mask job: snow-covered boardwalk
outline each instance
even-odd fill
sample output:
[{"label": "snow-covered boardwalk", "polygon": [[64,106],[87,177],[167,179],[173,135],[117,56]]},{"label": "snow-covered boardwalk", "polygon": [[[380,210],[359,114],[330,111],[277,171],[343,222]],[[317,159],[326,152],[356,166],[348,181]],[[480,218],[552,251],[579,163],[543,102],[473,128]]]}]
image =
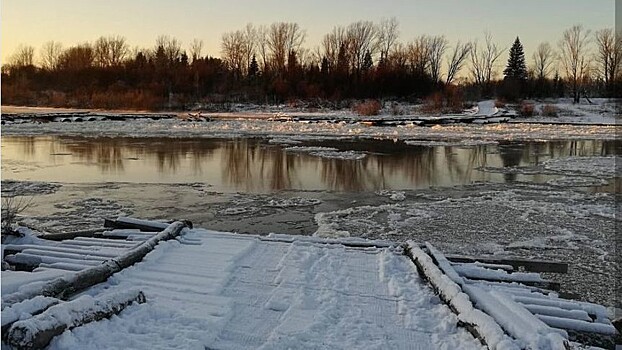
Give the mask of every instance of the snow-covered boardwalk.
[{"label": "snow-covered boardwalk", "polygon": [[143,291],[147,299],[147,304],[130,306],[118,316],[67,331],[52,342],[51,349],[82,348],[108,349],[112,348],[255,349],[303,348],[360,349],[462,349],[481,348],[481,344],[464,329],[456,326],[457,318],[435,295],[432,289],[419,277],[413,264],[407,257],[388,248],[351,248],[343,245],[296,241],[292,243],[262,240],[257,237],[193,230],[186,233],[182,243],[176,240],[163,242],[141,262],[116,274],[106,283],[90,290],[88,294],[96,294],[104,288],[122,290],[132,287]]},{"label": "snow-covered boardwalk", "polygon": [[[610,345],[617,333],[604,306],[563,300],[539,274],[515,271],[515,265],[453,262],[428,243],[422,244],[410,241],[404,244],[349,238],[338,240],[304,236],[272,235],[265,237],[187,228],[188,222],[166,223],[120,218],[106,223],[107,227],[126,227],[97,233],[99,237],[66,239],[56,243],[37,239],[29,244],[3,245],[4,258],[23,268],[34,268],[34,272],[2,271],[2,316],[3,340],[22,349],[38,348],[49,343],[51,349],[167,348],[198,349],[380,348],[403,349],[479,349],[484,343],[490,349],[567,349],[582,334],[601,334],[589,341]],[[519,260],[505,260],[524,267]]]}]

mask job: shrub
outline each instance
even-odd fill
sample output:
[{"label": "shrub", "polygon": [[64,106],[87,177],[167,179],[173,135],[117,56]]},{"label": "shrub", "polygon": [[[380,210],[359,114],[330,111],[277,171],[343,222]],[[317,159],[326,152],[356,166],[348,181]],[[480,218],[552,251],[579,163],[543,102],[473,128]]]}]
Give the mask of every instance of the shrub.
[{"label": "shrub", "polygon": [[543,106],[542,110],[542,114],[543,116],[552,117],[556,117],[558,113],[558,110],[556,106],[549,104],[547,104]]},{"label": "shrub", "polygon": [[463,89],[451,85],[447,85],[442,91],[434,93],[426,98],[422,110],[425,113],[459,113],[463,111],[465,107],[464,96]]},{"label": "shrub", "polygon": [[32,197],[28,199],[21,197],[2,197],[1,222],[1,231],[2,235],[14,235],[18,234],[14,231],[13,226],[16,220],[18,215],[25,210],[32,206]]},{"label": "shrub", "polygon": [[365,116],[369,116],[378,115],[381,109],[381,103],[377,100],[367,100],[363,102],[354,105],[353,109],[358,115]]},{"label": "shrub", "polygon": [[505,108],[506,106],[506,104],[504,100],[497,99],[496,101],[495,99],[495,107],[498,108]]},{"label": "shrub", "polygon": [[397,103],[395,102],[391,104],[391,108],[390,110],[392,115],[394,116],[406,114],[405,113],[404,109]]},{"label": "shrub", "polygon": [[523,102],[520,107],[520,115],[525,117],[529,117],[534,115],[535,108],[533,103]]}]

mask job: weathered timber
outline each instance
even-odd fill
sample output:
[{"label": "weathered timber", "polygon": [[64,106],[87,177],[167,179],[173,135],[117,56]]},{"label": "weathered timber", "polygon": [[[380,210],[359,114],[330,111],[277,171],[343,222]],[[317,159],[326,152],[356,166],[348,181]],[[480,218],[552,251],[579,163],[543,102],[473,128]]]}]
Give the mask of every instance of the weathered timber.
[{"label": "weathered timber", "polygon": [[55,257],[36,255],[25,253],[17,253],[19,254],[5,256],[4,260],[15,267],[19,271],[31,271],[42,263],[55,263],[60,262],[77,264],[86,266],[85,268],[89,266],[96,266],[100,265],[101,261],[84,260],[82,259],[78,260],[76,259]]},{"label": "weathered timber", "polygon": [[61,334],[66,330],[104,319],[119,313],[134,302],[139,303],[145,303],[145,297],[142,291],[133,289],[114,293],[107,293],[94,298],[88,295],[82,296],[72,301],[66,302],[52,306],[42,313],[31,318],[13,323],[7,334],[7,342],[17,349],[41,349],[47,346],[54,337]]},{"label": "weathered timber", "polygon": [[52,233],[47,233],[43,235],[37,237],[48,240],[59,241],[70,239],[73,239],[79,237],[94,237],[98,233],[106,230],[103,228],[94,229],[77,231],[72,232]]},{"label": "weathered timber", "polygon": [[22,291],[16,292],[2,297],[2,308],[9,306],[21,301],[40,295],[66,299],[72,295],[94,285],[105,281],[113,274],[142,260],[145,255],[154,249],[157,244],[161,241],[172,239],[179,235],[183,228],[187,226],[181,222],[175,222],[153,237],[134,248],[125,252],[118,257],[109,259],[98,265],[78,272],[69,276],[60,277],[41,285],[31,288],[26,288]]},{"label": "weathered timber", "polygon": [[31,315],[36,315],[44,311],[51,306],[62,302],[59,299],[41,296],[37,296],[37,297],[23,301],[23,302],[16,304],[12,307],[6,308],[1,312],[1,331],[3,339],[4,339],[10,326],[14,323],[19,320],[23,313],[27,313]]},{"label": "weathered timber", "polygon": [[452,262],[469,263],[479,262],[483,263],[492,264],[510,265],[518,270],[522,268],[526,271],[533,272],[568,273],[568,264],[561,262],[544,261],[534,260],[529,260],[510,258],[478,257],[465,256],[459,255],[445,255],[448,260]]},{"label": "weathered timber", "polygon": [[12,244],[4,246],[4,255],[9,255],[14,254],[25,251],[31,249],[35,249],[45,251],[58,252],[62,252],[80,254],[94,256],[99,256],[109,258],[113,257],[118,256],[119,252],[112,252],[108,249],[118,249],[116,248],[104,248],[107,250],[98,249],[91,247],[82,247],[78,246],[74,247],[70,247],[57,245],[53,246],[29,244],[22,244],[24,245],[16,244]]},{"label": "weathered timber", "polygon": [[123,217],[119,217],[115,220],[109,219],[104,220],[104,228],[125,229],[138,229],[142,231],[156,232],[162,230],[169,225],[166,223],[153,221],[141,220],[131,218]]},{"label": "weathered timber", "polygon": [[485,346],[489,348],[495,348],[495,345],[501,342],[512,341],[502,328],[489,316],[474,307],[467,295],[462,292],[460,286],[448,277],[433,263],[432,258],[425,253],[418,245],[410,241],[404,245],[404,254],[409,257],[416,267],[419,273],[424,279],[428,281],[439,297],[450,309],[454,313],[458,316],[459,322],[458,324],[466,329]]}]

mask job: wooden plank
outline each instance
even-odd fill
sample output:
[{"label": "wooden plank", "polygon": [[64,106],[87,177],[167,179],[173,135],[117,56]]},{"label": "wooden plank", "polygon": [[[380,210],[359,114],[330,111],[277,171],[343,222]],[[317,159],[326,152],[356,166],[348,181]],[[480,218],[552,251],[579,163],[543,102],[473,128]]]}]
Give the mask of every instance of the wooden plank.
[{"label": "wooden plank", "polygon": [[568,263],[550,261],[532,260],[528,260],[513,258],[501,258],[478,256],[478,257],[458,255],[444,255],[450,262],[471,263],[478,262],[492,264],[509,265],[513,266],[516,270],[524,269],[525,271],[534,272],[568,273]]}]

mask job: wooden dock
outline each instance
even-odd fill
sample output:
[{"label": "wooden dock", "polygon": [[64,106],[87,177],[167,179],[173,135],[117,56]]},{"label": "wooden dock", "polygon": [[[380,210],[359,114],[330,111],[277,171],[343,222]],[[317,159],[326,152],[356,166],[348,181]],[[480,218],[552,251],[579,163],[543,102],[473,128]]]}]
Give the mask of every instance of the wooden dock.
[{"label": "wooden dock", "polygon": [[[520,348],[531,349],[539,342],[549,343],[552,349],[568,349],[574,341],[613,349],[621,336],[610,321],[607,309],[600,305],[561,298],[559,292],[561,285],[540,277],[540,272],[566,273],[568,268],[566,263],[490,257],[445,256],[429,243],[408,242],[401,244],[383,241],[347,240],[324,240],[313,237],[278,235],[267,237],[221,233],[216,238],[232,247],[243,238],[246,243],[255,241],[284,250],[294,245],[302,249],[306,246],[333,246],[348,249],[353,255],[402,250],[412,263],[413,271],[423,277],[436,292],[444,303],[457,315],[460,324],[491,349],[502,343],[522,344]],[[105,281],[113,275],[138,262],[161,241],[172,239],[191,246],[202,243],[191,238],[185,238],[181,231],[192,226],[189,222],[159,222],[120,217],[114,220],[106,220],[104,229],[48,236],[50,244],[3,245],[4,260],[17,270],[37,272],[41,277],[33,287],[20,289],[2,296],[2,328],[3,340],[18,348],[38,348],[44,346],[59,332],[119,313],[133,302],[145,302],[161,286],[149,281],[147,290],[139,289],[120,295],[110,295],[87,301],[94,306],[83,309],[84,299],[79,303],[74,299],[77,294]],[[43,318],[62,311],[63,306],[82,311],[75,313],[75,325],[60,325],[54,332],[48,329],[24,336],[28,320],[20,320],[10,312],[13,306],[28,307],[34,321],[45,325]],[[211,276],[209,265],[199,269]],[[174,287],[172,283],[162,280],[162,286]],[[192,282],[187,288],[194,290]]]}]

